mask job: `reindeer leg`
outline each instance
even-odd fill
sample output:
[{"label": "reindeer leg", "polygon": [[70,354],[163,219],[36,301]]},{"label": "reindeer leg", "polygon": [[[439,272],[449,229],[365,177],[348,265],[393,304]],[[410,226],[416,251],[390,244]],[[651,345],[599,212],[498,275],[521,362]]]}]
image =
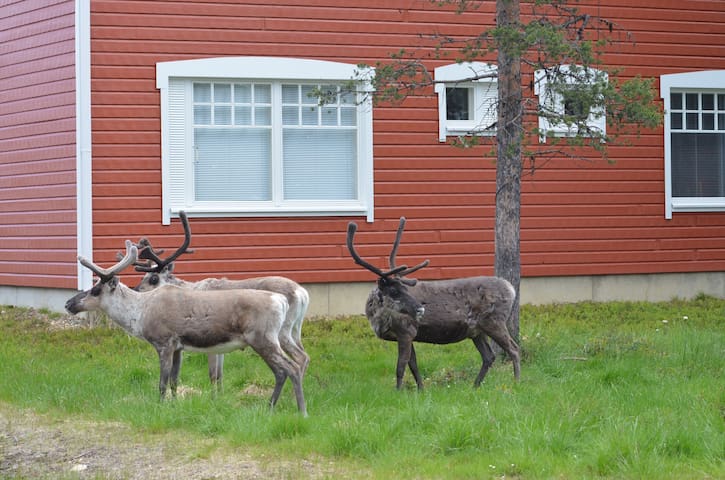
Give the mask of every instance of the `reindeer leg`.
[{"label": "reindeer leg", "polygon": [[212,385],[221,388],[221,382],[223,374],[223,363],[224,357],[223,355],[209,354],[208,357],[208,367],[209,377]]},{"label": "reindeer leg", "polygon": [[489,369],[495,360],[495,356],[484,334],[482,334],[471,339],[481,355],[482,361],[482,365],[478,375],[474,383],[474,387],[479,387]]},{"label": "reindeer leg", "polygon": [[414,345],[411,342],[410,358],[408,362],[409,367],[414,377],[418,387],[418,391],[423,389],[423,382],[418,370],[417,361]]},{"label": "reindeer leg", "polygon": [[401,389],[406,366],[410,363],[412,348],[412,338],[409,337],[402,336],[398,338],[398,355],[396,371],[396,388]]},{"label": "reindeer leg", "polygon": [[302,344],[301,337],[301,328],[303,320],[302,318],[298,318],[293,325],[292,337],[297,351],[300,358],[301,358],[302,364],[301,372],[304,377],[304,373],[305,374],[310,361],[310,357],[306,352]]},{"label": "reindeer leg", "polygon": [[488,334],[506,353],[512,361],[513,365],[515,379],[519,381],[520,375],[520,352],[519,347],[513,339],[504,325],[499,328],[487,332]]},{"label": "reindeer leg", "polygon": [[302,382],[303,373],[301,367],[293,362],[289,362],[286,367],[288,376],[293,385],[298,409],[304,417],[308,416],[306,408],[306,402],[304,396]]},{"label": "reindeer leg", "polygon": [[280,343],[283,350],[297,365],[302,375],[303,375],[309,361],[309,355],[304,350],[300,348],[294,340],[291,334],[289,335],[280,335]]},{"label": "reindeer leg", "polygon": [[172,357],[172,363],[169,380],[170,382],[170,387],[173,397],[176,397],[178,381],[182,360],[182,350],[174,350]]},{"label": "reindeer leg", "polygon": [[170,378],[173,365],[173,361],[174,349],[168,346],[157,347],[157,352],[159,357],[160,369],[159,391],[161,400],[164,400],[168,383]]},{"label": "reindeer leg", "polygon": [[252,344],[251,346],[263,359],[273,372],[275,379],[275,386],[269,403],[271,408],[275,406],[287,377],[290,377],[292,383],[294,388],[299,411],[306,417],[307,416],[306,405],[303,393],[300,370],[299,366],[288,357],[284,352],[276,339],[273,341],[267,340],[266,345]]}]

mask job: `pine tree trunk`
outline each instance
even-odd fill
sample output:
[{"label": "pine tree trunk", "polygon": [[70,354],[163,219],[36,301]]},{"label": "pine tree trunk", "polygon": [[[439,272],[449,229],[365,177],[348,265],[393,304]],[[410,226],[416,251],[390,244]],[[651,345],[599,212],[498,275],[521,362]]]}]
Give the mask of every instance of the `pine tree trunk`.
[{"label": "pine tree trunk", "polygon": [[[509,330],[517,341],[519,337],[520,237],[520,208],[522,164],[521,159],[521,146],[523,131],[523,116],[521,74],[521,59],[516,46],[507,41],[506,45],[498,44],[498,96],[497,151],[495,245],[495,275],[510,281],[517,293],[513,313],[509,321]],[[518,0],[497,0],[497,24],[499,28],[517,29],[519,23],[520,9]]]}]

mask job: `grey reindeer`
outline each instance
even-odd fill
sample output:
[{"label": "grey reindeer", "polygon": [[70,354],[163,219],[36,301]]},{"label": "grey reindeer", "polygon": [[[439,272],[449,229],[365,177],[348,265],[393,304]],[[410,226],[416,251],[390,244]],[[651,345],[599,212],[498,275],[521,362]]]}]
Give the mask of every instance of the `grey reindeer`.
[{"label": "grey reindeer", "polygon": [[[195,282],[189,282],[173,275],[174,261],[184,253],[190,253],[191,231],[186,213],[182,210],[179,214],[184,230],[184,241],[177,250],[165,258],[161,258],[162,250],[155,251],[147,238],[141,238],[136,246],[139,250],[139,258],[146,261],[136,263],[135,269],[146,274],[135,288],[138,292],[150,291],[158,287],[169,284],[196,290],[258,289],[279,293],[285,296],[290,306],[279,334],[279,340],[283,350],[298,364],[304,377],[310,358],[302,345],[301,330],[310,299],[306,289],[291,279],[279,276],[258,277],[239,280],[231,280],[224,278],[210,278]],[[221,384],[223,373],[223,354],[208,354],[209,376],[212,384]]]},{"label": "grey reindeer", "polygon": [[275,385],[269,404],[275,406],[287,377],[292,381],[299,411],[306,417],[307,413],[299,366],[286,355],[279,344],[279,333],[289,308],[285,296],[277,293],[252,289],[199,291],[171,285],[163,286],[149,292],[138,292],[119,282],[118,273],[137,261],[138,248],[127,240],[125,257],[112,267],[105,270],[81,256],[77,257],[80,263],[95,273],[100,278],[91,289],[79,293],[67,301],[65,309],[72,314],[87,311],[100,310],[130,334],[149,342],[158,352],[160,367],[159,393],[163,400],[169,385],[175,397],[181,363],[182,350],[211,353],[225,353],[250,346],[267,364],[275,375]]},{"label": "grey reindeer", "polygon": [[[394,244],[389,258],[390,270],[384,271],[362,259],[354,247],[354,236],[358,226],[353,222],[348,223],[347,238],[347,247],[355,263],[378,275],[377,285],[368,296],[365,313],[376,335],[383,340],[396,341],[398,345],[398,355],[396,372],[397,388],[401,388],[406,365],[410,368],[419,389],[424,387],[418,368],[413,341],[436,344],[446,344],[458,342],[470,338],[481,355],[482,365],[474,383],[478,387],[496,358],[486,337],[492,338],[512,360],[515,380],[520,378],[520,358],[519,347],[508,331],[507,321],[511,313],[515,297],[515,288],[503,278],[483,276],[434,281],[418,281],[406,276],[428,265],[428,260],[409,268],[404,265],[397,267],[395,259],[405,224],[405,218],[401,216]],[[423,314],[414,314],[416,304],[422,306]],[[411,303],[404,295],[410,295],[416,303]]]}]

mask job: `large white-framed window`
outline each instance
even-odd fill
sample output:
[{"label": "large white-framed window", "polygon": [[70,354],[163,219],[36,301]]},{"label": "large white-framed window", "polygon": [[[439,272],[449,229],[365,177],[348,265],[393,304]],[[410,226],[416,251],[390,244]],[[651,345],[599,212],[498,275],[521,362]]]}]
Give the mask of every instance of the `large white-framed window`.
[{"label": "large white-framed window", "polygon": [[496,135],[496,130],[498,94],[497,85],[497,69],[495,65],[479,62],[464,62],[439,67],[434,70],[435,91],[438,96],[439,130],[439,142],[445,142],[447,137],[452,136],[481,135]]},{"label": "large white-framed window", "polygon": [[664,75],[660,76],[660,91],[665,110],[664,133],[665,157],[665,215],[669,220],[674,212],[692,212],[725,211],[725,70],[713,70]]},{"label": "large white-framed window", "polygon": [[[540,142],[546,142],[547,136],[558,137],[569,137],[588,133],[580,131],[579,125],[583,123],[589,131],[602,135],[606,135],[606,113],[604,108],[588,105],[587,95],[578,94],[577,87],[587,83],[592,84],[602,79],[606,81],[608,77],[607,73],[594,68],[578,66],[559,65],[554,72],[543,69],[534,72],[534,92],[539,98],[539,108],[538,117]],[[564,81],[554,82],[554,76]]]},{"label": "large white-framed window", "polygon": [[[362,76],[357,66],[338,62],[276,57],[226,57],[157,63],[157,86],[161,93],[162,167],[162,193],[163,223],[169,223],[171,216],[184,209],[190,216],[276,216],[365,215],[370,222],[373,217],[372,107],[365,92],[370,88],[369,82],[361,80],[358,92],[351,93],[346,82]],[[318,91],[326,92],[324,105],[319,105]]]},{"label": "large white-framed window", "polygon": [[696,212],[725,211],[725,70],[704,71],[668,74],[660,76],[660,91],[665,111],[664,131],[665,157],[665,218],[672,218],[673,212]]}]

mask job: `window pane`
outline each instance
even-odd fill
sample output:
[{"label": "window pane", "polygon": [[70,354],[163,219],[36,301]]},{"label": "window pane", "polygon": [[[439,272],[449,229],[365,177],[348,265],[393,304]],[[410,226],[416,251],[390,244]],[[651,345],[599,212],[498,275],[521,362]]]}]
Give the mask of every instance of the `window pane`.
[{"label": "window pane", "polygon": [[231,117],[231,105],[215,105],[214,110],[214,125],[231,125],[232,122]]},{"label": "window pane", "polygon": [[322,107],[321,124],[325,126],[338,126],[338,109],[335,107],[326,107]]},{"label": "window pane", "polygon": [[685,93],[686,105],[686,109],[691,110],[697,110],[699,107],[698,98],[698,94],[694,93],[687,93],[686,95]]},{"label": "window pane", "polygon": [[271,126],[271,107],[267,106],[262,107],[258,106],[255,109],[255,125],[260,126]]},{"label": "window pane", "polygon": [[282,99],[283,103],[299,103],[299,85],[282,85]]},{"label": "window pane", "polygon": [[271,133],[269,129],[246,128],[242,129],[231,129],[197,128],[194,132],[195,152],[196,156],[194,177],[195,181],[195,199],[201,201],[262,201],[271,199]]},{"label": "window pane", "polygon": [[446,88],[446,116],[447,120],[472,120],[470,104],[472,95],[472,89],[456,87],[454,88]]},{"label": "window pane", "polygon": [[311,104],[315,105],[319,103],[318,97],[312,93],[316,87],[307,85],[301,85],[301,104]]},{"label": "window pane", "polygon": [[584,102],[579,98],[570,98],[564,98],[564,111],[565,115],[573,117],[578,120],[584,120],[588,117],[589,113],[588,109],[586,109]]},{"label": "window pane", "polygon": [[222,84],[214,83],[214,102],[218,102],[231,103],[231,84]]},{"label": "window pane", "polygon": [[724,173],[725,157],[725,133],[673,133],[671,137],[672,149],[672,188],[674,197],[720,197],[725,196],[725,177]]},{"label": "window pane", "polygon": [[285,200],[353,200],[357,198],[357,153],[356,134],[355,130],[285,129],[283,133],[284,193]]},{"label": "window pane", "polygon": [[193,109],[194,121],[193,119],[194,124],[199,125],[211,125],[211,105],[194,105]]},{"label": "window pane", "polygon": [[686,116],[686,129],[695,130],[699,129],[698,128],[698,114],[696,113],[687,113]]},{"label": "window pane", "polygon": [[702,109],[705,110],[714,110],[714,94],[702,94]]},{"label": "window pane", "polygon": [[341,104],[350,105],[355,105],[355,93],[351,92],[345,92],[340,95],[340,102]]},{"label": "window pane", "polygon": [[271,103],[271,85],[254,85],[254,99],[255,103],[264,103],[268,104]]},{"label": "window pane", "polygon": [[234,120],[235,125],[248,125],[246,126],[252,125],[251,106],[235,106],[235,122]]},{"label": "window pane", "polygon": [[194,102],[211,102],[211,84],[207,83],[203,84],[195,83],[193,86],[193,96]]},{"label": "window pane", "polygon": [[718,121],[718,124],[717,129],[720,130],[725,130],[725,113],[718,113],[717,117]]},{"label": "window pane", "polygon": [[357,122],[356,123],[357,116],[357,112],[355,107],[341,107],[341,126],[355,126]]},{"label": "window pane", "polygon": [[671,128],[674,129],[680,130],[683,128],[682,117],[682,113],[671,113]]},{"label": "window pane", "polygon": [[714,130],[715,128],[715,118],[713,113],[703,113],[702,116],[702,130]]},{"label": "window pane", "polygon": [[318,107],[314,106],[313,107],[307,106],[302,107],[302,125],[318,125]]},{"label": "window pane", "polygon": [[251,84],[236,84],[234,87],[234,101],[237,103],[251,103],[252,99],[251,92]]},{"label": "window pane", "polygon": [[718,110],[725,110],[725,94],[718,94],[717,98]]},{"label": "window pane", "polygon": [[299,125],[299,108],[296,106],[284,106],[282,109],[282,117],[283,125]]},{"label": "window pane", "polygon": [[680,93],[671,93],[670,100],[671,105],[671,109],[681,110],[682,108],[682,94]]}]

